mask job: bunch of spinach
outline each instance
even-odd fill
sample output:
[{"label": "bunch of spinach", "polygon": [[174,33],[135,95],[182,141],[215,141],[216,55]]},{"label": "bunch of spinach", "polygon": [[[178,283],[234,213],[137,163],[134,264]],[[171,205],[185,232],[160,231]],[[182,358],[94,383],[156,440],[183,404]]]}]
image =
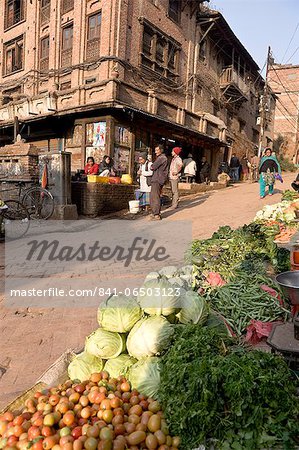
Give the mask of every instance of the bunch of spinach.
[{"label": "bunch of spinach", "polygon": [[290,266],[289,253],[287,250],[279,248],[274,243],[274,236],[279,233],[279,226],[275,224],[269,227],[257,223],[253,223],[245,226],[233,231],[230,227],[222,227],[207,240],[194,240],[192,246],[192,261],[195,268],[195,286],[199,286],[208,272],[218,272],[226,281],[234,276],[235,272],[243,262],[249,259],[257,261],[264,265],[264,271],[262,268],[262,273],[269,269],[275,273],[288,270]]},{"label": "bunch of spinach", "polygon": [[159,394],[172,433],[180,435],[182,440],[182,449],[187,450],[195,449],[201,444],[209,446],[212,442],[217,450],[253,450],[275,448],[292,449],[296,448],[295,440],[299,433],[299,423],[298,418],[299,410],[295,383],[286,364],[280,357],[259,351],[249,351],[237,346],[233,339],[218,334],[216,329],[189,325],[178,329],[174,344],[161,359],[161,382]]}]

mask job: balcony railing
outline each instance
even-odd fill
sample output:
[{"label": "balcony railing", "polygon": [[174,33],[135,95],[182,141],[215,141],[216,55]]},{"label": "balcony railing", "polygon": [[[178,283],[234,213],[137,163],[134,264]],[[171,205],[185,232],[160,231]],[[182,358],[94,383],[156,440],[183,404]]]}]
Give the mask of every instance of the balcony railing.
[{"label": "balcony railing", "polygon": [[235,69],[231,66],[224,68],[220,77],[220,83],[221,87],[226,87],[226,86],[234,84],[235,85],[239,88],[242,93],[246,94],[248,90],[248,86],[247,85],[240,75],[234,70]]}]

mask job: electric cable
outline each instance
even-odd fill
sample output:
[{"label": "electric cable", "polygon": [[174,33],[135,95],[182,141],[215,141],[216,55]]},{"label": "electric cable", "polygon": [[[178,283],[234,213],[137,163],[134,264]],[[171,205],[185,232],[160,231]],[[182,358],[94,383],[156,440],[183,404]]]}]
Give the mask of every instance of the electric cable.
[{"label": "electric cable", "polygon": [[298,22],[294,32],[292,36],[285,52],[281,61],[281,64],[283,64],[283,61],[290,47],[291,43],[292,43],[297,31],[299,26],[299,22]]}]

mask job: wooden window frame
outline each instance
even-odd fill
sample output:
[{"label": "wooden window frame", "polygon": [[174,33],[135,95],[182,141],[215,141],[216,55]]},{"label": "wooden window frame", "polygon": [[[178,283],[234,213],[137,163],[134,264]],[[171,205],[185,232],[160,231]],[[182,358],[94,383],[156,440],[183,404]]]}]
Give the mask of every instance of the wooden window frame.
[{"label": "wooden window frame", "polygon": [[[24,36],[22,35],[15,39],[4,44],[4,54],[3,75],[6,76],[15,73],[24,69]],[[12,66],[10,71],[7,66],[8,60],[8,53],[11,52],[11,58],[12,60],[11,62]],[[18,65],[16,65],[18,59],[21,59]],[[19,53],[19,52],[21,52],[21,57]],[[13,64],[15,60],[15,66]],[[14,52],[14,57],[13,55]]]},{"label": "wooden window frame", "polygon": [[40,3],[40,21],[41,25],[42,25],[49,22],[50,20],[51,0],[41,0]]},{"label": "wooden window frame", "polygon": [[[86,37],[85,60],[87,61],[93,61],[97,60],[100,55],[101,34],[102,24],[102,10],[100,10],[87,16],[86,23]],[[91,39],[89,35],[90,31],[90,20],[92,19],[94,18],[96,19],[96,23],[95,30],[98,30],[98,33],[93,37]],[[98,26],[98,17],[100,17],[100,23]]]},{"label": "wooden window frame", "polygon": [[73,10],[74,8],[74,0],[61,0],[61,14],[63,15]]},{"label": "wooden window frame", "polygon": [[[4,30],[10,29],[11,28],[17,25],[22,22],[25,18],[25,0],[5,0],[5,9],[4,26]],[[13,7],[11,20],[9,14],[9,7],[11,6]],[[18,1],[20,3],[19,8],[16,8],[16,5]]]},{"label": "wooden window frame", "polygon": [[[49,62],[50,44],[50,36],[48,35],[43,37],[40,40],[40,70],[43,71],[48,71],[49,69]],[[48,41],[48,54],[45,56],[43,56],[43,42],[47,39]]]},{"label": "wooden window frame", "polygon": [[[170,80],[176,80],[179,76],[178,69],[179,71],[179,58],[180,46],[170,38],[147,23],[143,24],[143,29],[141,47],[141,55],[140,64],[145,69],[150,69],[158,75]],[[159,41],[164,43],[164,50],[163,61],[157,57],[157,44]],[[150,46],[146,44],[145,35],[152,36],[152,40]],[[169,58],[170,52],[174,53],[171,58]]]},{"label": "wooden window frame", "polygon": [[[62,27],[61,34],[61,46],[60,63],[60,67],[70,67],[72,66],[73,46],[73,22],[72,22],[65,25],[67,26]],[[65,41],[64,34],[66,30],[67,29],[72,29],[71,40],[71,46],[66,48],[64,47]],[[69,58],[70,64],[68,64],[63,62],[63,58]]]},{"label": "wooden window frame", "polygon": [[[181,20],[181,11],[180,0],[169,0],[168,5],[168,17],[176,23],[179,24]],[[177,10],[173,11],[175,10],[171,7],[173,1],[177,6]]]}]

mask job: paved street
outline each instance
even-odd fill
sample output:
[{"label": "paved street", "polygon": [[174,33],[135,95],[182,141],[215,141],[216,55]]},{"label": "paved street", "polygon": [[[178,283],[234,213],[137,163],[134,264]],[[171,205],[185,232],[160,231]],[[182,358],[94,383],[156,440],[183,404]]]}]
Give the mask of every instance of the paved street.
[{"label": "paved street", "polygon": [[[1,343],[0,366],[0,407],[3,406],[23,391],[35,383],[40,374],[68,348],[79,348],[83,346],[85,336],[97,327],[96,316],[96,311],[92,309],[71,310],[17,311],[5,308],[2,300],[0,311],[1,326],[0,337]],[[221,225],[239,226],[249,222],[254,218],[256,212],[264,205],[280,201],[281,197],[278,192],[273,196],[260,201],[257,184],[242,183],[223,190],[195,196],[182,201],[179,209],[174,212],[164,212],[163,216],[167,221],[174,220],[191,220],[193,224],[193,238],[206,238]],[[294,178],[293,174],[284,176],[285,181],[283,185],[277,185],[279,189],[287,189]],[[3,282],[4,246],[2,243],[0,247],[1,255],[0,265]]]}]

